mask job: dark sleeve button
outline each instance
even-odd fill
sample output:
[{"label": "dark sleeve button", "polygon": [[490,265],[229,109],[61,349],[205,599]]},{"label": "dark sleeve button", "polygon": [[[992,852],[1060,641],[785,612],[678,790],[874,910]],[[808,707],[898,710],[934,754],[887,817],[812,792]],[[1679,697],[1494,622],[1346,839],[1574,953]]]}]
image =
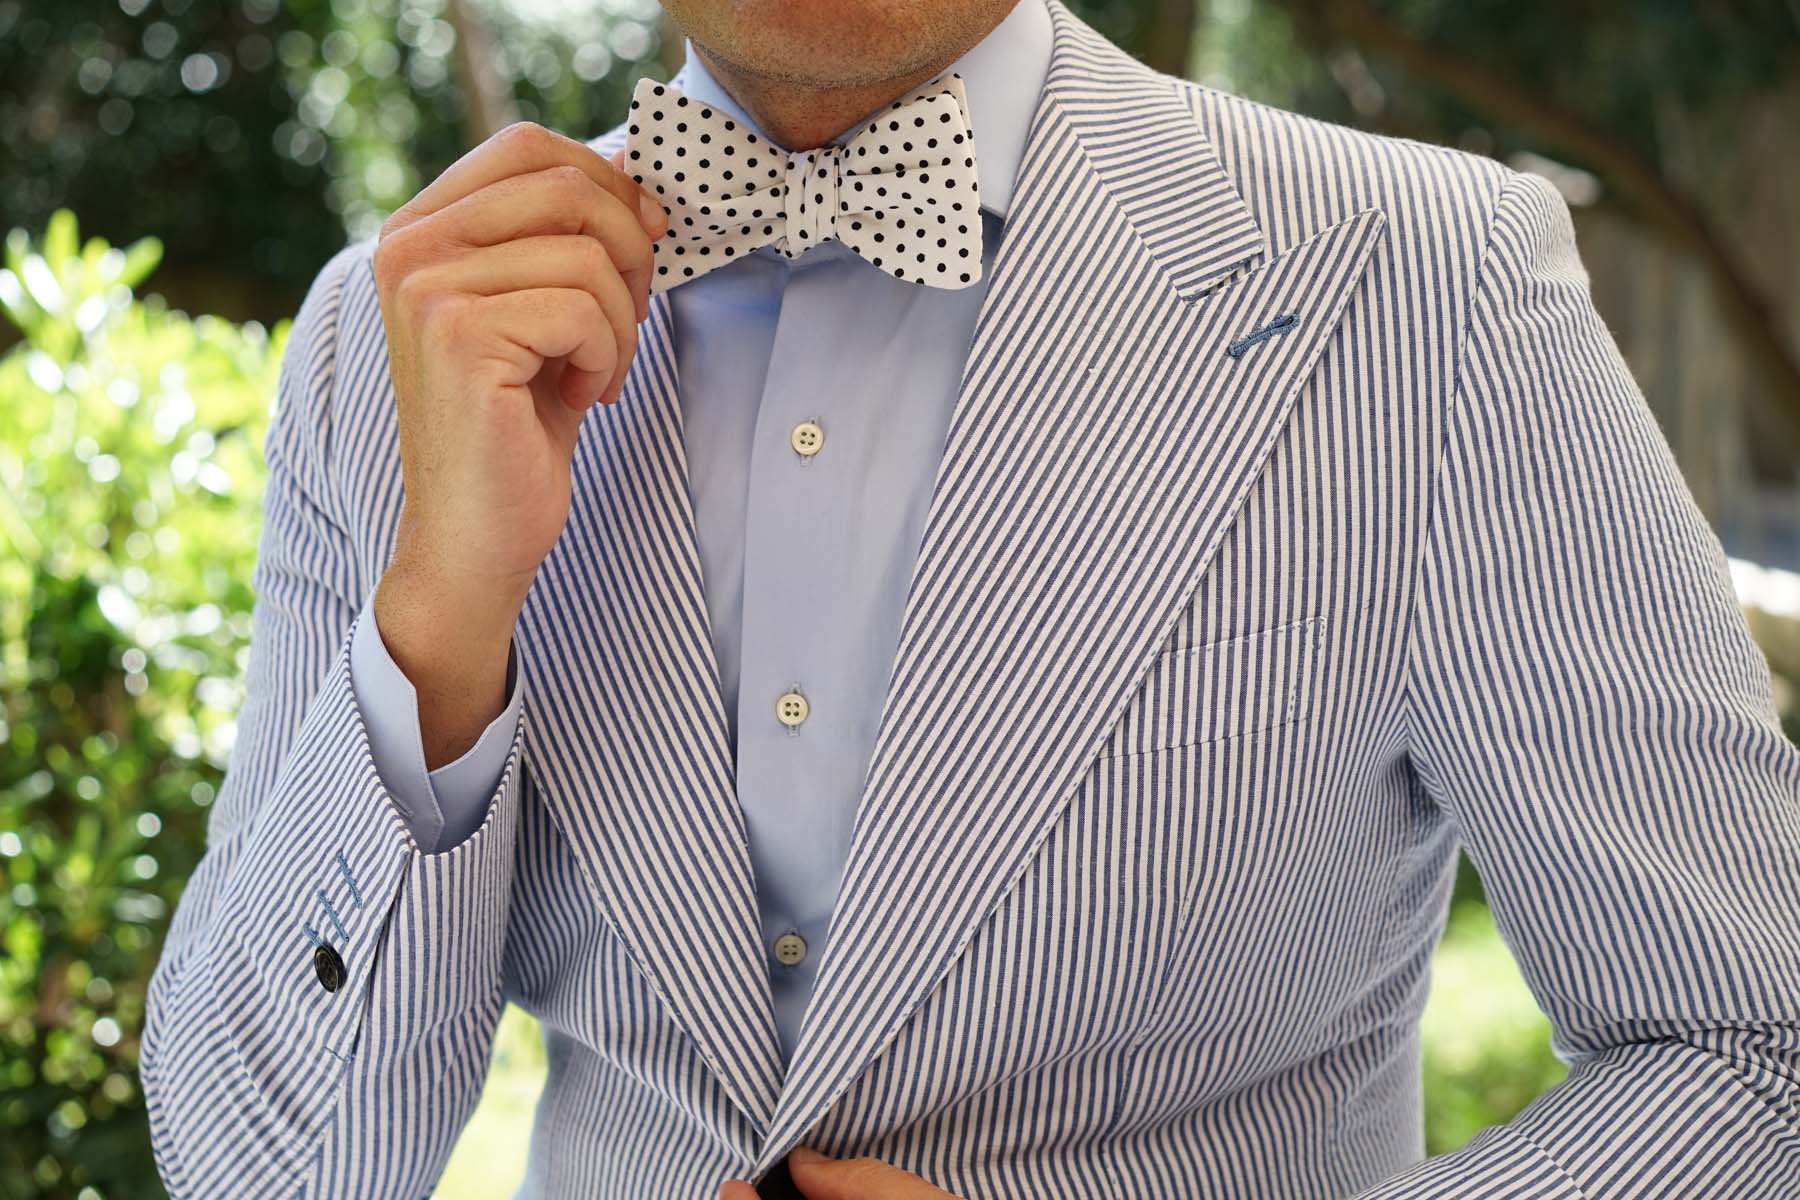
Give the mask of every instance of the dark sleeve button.
[{"label": "dark sleeve button", "polygon": [[316,976],[322,987],[328,992],[334,992],[344,983],[346,976],[346,968],[338,952],[329,945],[321,943],[314,948],[313,963]]}]

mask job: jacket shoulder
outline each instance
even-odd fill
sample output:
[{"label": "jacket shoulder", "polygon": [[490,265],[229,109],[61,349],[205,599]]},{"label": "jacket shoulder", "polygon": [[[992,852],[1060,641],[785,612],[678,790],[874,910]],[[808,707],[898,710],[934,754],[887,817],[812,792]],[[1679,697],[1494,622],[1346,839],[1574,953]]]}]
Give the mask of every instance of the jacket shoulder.
[{"label": "jacket shoulder", "polygon": [[1264,230],[1275,253],[1297,244],[1325,228],[1371,207],[1384,211],[1391,236],[1443,248],[1447,244],[1479,249],[1486,239],[1501,192],[1518,172],[1494,159],[1460,149],[1348,127],[1235,95],[1200,83],[1170,77],[1248,208]]},{"label": "jacket shoulder", "polygon": [[335,253],[319,271],[295,321],[294,339],[304,343],[308,356],[328,360],[328,369],[318,371],[298,399],[308,408],[307,421],[314,428],[323,461],[329,461],[343,449],[334,445],[334,434],[355,423],[371,398],[366,394],[387,386],[385,335],[376,291],[372,261],[377,238],[372,236],[353,241]]}]

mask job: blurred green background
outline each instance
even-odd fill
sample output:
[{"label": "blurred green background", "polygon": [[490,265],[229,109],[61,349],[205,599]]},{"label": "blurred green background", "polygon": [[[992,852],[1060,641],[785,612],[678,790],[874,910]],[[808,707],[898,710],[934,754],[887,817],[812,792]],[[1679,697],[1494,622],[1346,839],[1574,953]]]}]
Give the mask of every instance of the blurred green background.
[{"label": "blurred green background", "polygon": [[[348,238],[361,237],[467,147],[520,116],[585,138],[615,122],[636,77],[672,75],[683,51],[651,0],[0,0],[0,229],[9,229],[0,277],[0,804],[0,1197],[159,1197],[134,1068],[144,992],[171,909],[202,848],[205,816],[231,751],[246,655],[265,425],[289,317],[316,269]],[[1108,35],[1154,66],[1324,118],[1491,155],[1550,177],[1573,205],[1596,296],[1728,554],[1749,621],[1769,657],[1791,734],[1800,669],[1800,222],[1800,150],[1791,132],[1800,104],[1800,4],[1793,0],[1123,0],[1074,6]],[[1425,1022],[1429,1149],[1450,1150],[1562,1078],[1563,1067],[1464,864]],[[456,1200],[508,1196],[518,1182],[544,1055],[530,1019],[508,1012],[488,1089],[440,1190]]]}]

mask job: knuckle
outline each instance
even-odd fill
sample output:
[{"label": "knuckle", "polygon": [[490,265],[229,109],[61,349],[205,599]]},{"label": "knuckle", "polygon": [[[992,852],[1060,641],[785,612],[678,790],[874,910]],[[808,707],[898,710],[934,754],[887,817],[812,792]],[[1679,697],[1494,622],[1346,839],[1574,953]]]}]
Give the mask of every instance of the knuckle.
[{"label": "knuckle", "polygon": [[611,256],[604,245],[597,239],[583,236],[578,238],[577,245],[578,266],[583,275],[590,277],[602,274],[612,269]]},{"label": "knuckle", "polygon": [[391,238],[403,233],[417,222],[419,212],[421,194],[415,194],[403,203],[382,222],[378,230],[377,237],[378,244],[385,243]]},{"label": "knuckle", "polygon": [[516,152],[528,152],[548,145],[549,130],[535,122],[520,120],[507,125],[494,134],[491,140],[496,145]]},{"label": "knuckle", "polygon": [[559,189],[571,191],[585,191],[591,189],[593,185],[588,175],[580,167],[565,163],[546,168],[546,177]]},{"label": "knuckle", "polygon": [[416,312],[423,339],[432,345],[453,348],[465,342],[470,332],[472,304],[449,295],[440,295],[420,302],[421,306]]},{"label": "knuckle", "polygon": [[410,272],[400,276],[391,286],[390,293],[397,308],[404,312],[423,315],[432,309],[430,284],[426,277],[416,272]]},{"label": "knuckle", "polygon": [[405,250],[399,235],[388,235],[384,233],[372,253],[371,264],[378,291],[384,294],[394,295],[405,279],[407,266]]}]

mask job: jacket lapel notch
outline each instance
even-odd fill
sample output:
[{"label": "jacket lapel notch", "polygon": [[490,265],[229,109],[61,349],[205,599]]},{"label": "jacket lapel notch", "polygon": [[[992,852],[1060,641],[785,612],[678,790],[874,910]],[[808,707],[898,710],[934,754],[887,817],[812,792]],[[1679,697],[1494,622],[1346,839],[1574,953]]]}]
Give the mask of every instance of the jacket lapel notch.
[{"label": "jacket lapel notch", "polygon": [[565,836],[606,919],[676,1023],[686,1031],[733,1101],[759,1131],[772,1113],[780,1078],[779,1049],[758,925],[747,838],[736,795],[723,704],[702,588],[675,379],[671,309],[666,293],[654,296],[618,403],[589,411],[582,424],[574,462],[574,488],[568,524],[535,580],[518,627],[520,662],[527,675],[524,760],[553,820]]},{"label": "jacket lapel notch", "polygon": [[1066,117],[1103,188],[1111,195],[1168,277],[1170,286],[1180,298],[1194,300],[1233,275],[1268,257],[1265,233],[1241,197],[1184,93],[1169,79],[1151,71],[1078,19],[1060,0],[1049,0],[1056,48],[1044,88]]}]

